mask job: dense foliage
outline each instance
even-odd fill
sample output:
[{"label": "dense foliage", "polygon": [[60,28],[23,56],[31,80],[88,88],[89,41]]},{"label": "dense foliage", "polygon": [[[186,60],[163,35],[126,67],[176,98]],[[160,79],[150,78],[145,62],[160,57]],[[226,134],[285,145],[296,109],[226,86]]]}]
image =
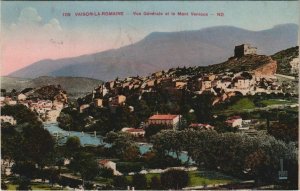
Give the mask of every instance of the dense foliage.
[{"label": "dense foliage", "polygon": [[53,158],[55,142],[49,132],[42,127],[42,123],[38,119],[36,114],[23,105],[16,105],[14,106],[4,106],[2,109],[2,115],[9,115],[16,119],[17,123],[16,125],[12,125],[8,124],[3,125],[1,131],[1,149],[2,159],[6,159],[7,161],[14,162],[12,168],[12,173],[20,175],[18,183],[18,189],[25,190],[29,188],[30,179],[43,176],[46,173],[44,168],[46,165],[50,165],[54,162]]},{"label": "dense foliage", "polygon": [[285,168],[289,170],[289,178],[291,185],[297,185],[297,170],[298,166],[297,163],[298,159],[296,145],[292,142],[287,144],[282,141],[278,140],[271,136],[261,133],[260,132],[257,136],[251,137],[245,134],[229,133],[218,134],[217,132],[211,131],[205,131],[185,130],[183,131],[163,131],[154,136],[152,140],[155,150],[162,154],[167,155],[170,151],[177,153],[181,151],[187,151],[189,156],[198,164],[200,168],[219,170],[240,177],[253,177],[259,182],[276,182],[278,178],[278,173],[280,166],[280,159],[287,161]]}]

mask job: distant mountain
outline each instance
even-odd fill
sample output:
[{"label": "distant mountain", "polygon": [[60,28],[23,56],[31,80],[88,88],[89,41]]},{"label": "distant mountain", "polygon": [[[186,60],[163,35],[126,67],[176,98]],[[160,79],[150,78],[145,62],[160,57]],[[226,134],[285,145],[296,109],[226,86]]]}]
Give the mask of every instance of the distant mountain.
[{"label": "distant mountain", "polygon": [[294,24],[285,24],[279,25],[267,30],[257,31],[251,31],[229,26],[221,26],[208,28],[200,30],[176,32],[153,32],[137,43],[119,48],[98,53],[76,57],[53,60],[42,60],[10,74],[12,76],[26,78],[34,78],[40,76],[74,76],[87,77],[104,80],[111,80],[117,77],[122,77],[140,75],[146,75],[155,71],[166,69],[179,66],[205,66],[222,62],[233,55],[234,46],[245,43],[250,43],[254,46],[258,47],[258,54],[270,55],[281,50],[297,45],[298,30],[298,26]]},{"label": "distant mountain", "polygon": [[68,96],[72,98],[82,96],[90,92],[96,87],[100,84],[102,83],[102,81],[94,79],[89,78],[75,77],[55,77],[44,76],[33,79],[29,79],[10,77],[1,77],[1,88],[5,89],[8,91],[12,91],[10,90],[15,89],[18,91],[31,87],[32,88],[39,88],[43,86],[54,85],[61,85],[62,89],[66,90],[68,94]]}]

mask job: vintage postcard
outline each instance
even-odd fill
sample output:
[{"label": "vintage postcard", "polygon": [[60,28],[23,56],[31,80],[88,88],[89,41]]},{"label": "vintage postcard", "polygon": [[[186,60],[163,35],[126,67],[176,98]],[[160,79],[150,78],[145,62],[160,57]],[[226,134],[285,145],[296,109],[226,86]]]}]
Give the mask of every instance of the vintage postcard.
[{"label": "vintage postcard", "polygon": [[1,190],[145,190],[252,189],[297,190],[299,182],[298,169],[299,83],[299,1],[1,1],[1,8],[1,182]]}]

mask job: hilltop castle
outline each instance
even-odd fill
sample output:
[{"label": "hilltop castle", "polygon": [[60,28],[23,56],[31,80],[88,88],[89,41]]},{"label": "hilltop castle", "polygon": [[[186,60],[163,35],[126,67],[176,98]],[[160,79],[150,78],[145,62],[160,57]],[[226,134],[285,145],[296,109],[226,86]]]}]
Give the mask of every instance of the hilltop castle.
[{"label": "hilltop castle", "polygon": [[234,53],[234,57],[241,57],[245,55],[252,55],[256,54],[257,48],[255,47],[251,47],[251,45],[249,44],[243,44],[241,45],[235,46]]}]

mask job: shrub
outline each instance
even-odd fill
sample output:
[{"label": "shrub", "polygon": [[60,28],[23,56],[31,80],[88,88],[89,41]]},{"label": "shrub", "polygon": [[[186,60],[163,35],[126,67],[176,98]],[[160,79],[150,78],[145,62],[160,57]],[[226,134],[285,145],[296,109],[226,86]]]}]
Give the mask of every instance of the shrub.
[{"label": "shrub", "polygon": [[142,190],[143,190],[147,189],[147,180],[145,175],[143,174],[134,174],[132,180],[132,186],[136,187],[135,188],[135,189]]},{"label": "shrub", "polygon": [[122,190],[127,189],[128,184],[129,185],[128,181],[125,176],[116,176],[115,178],[114,176],[113,183],[114,189],[118,189]]},{"label": "shrub", "polygon": [[161,178],[160,178],[162,186],[165,189],[181,189],[186,186],[187,186],[189,179],[188,173],[187,172],[183,170],[171,169],[161,174]]}]

